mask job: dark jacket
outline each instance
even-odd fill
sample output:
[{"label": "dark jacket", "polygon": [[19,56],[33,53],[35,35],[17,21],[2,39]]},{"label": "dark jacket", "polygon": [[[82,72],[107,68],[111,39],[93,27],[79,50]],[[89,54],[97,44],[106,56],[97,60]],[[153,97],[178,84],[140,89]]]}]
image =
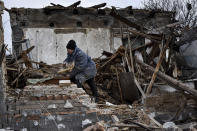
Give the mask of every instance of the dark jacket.
[{"label": "dark jacket", "polygon": [[76,47],[72,54],[67,54],[67,58],[64,61],[68,63],[70,63],[74,62],[75,64],[75,65],[71,73],[70,72],[70,76],[71,78],[80,73],[81,73],[88,79],[95,77],[96,73],[96,66],[94,62],[91,58],[80,49],[77,47]]}]

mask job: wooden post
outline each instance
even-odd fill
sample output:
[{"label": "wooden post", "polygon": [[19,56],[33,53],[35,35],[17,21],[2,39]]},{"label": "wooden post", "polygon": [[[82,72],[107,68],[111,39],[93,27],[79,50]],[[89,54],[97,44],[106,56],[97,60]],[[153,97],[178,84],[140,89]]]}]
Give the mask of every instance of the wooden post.
[{"label": "wooden post", "polygon": [[120,85],[120,82],[117,69],[116,67],[115,69],[117,77],[118,86],[120,95],[121,103],[123,103],[123,99],[122,92]]},{"label": "wooden post", "polygon": [[[128,31],[128,41],[129,51],[131,62],[132,72],[134,73],[134,67],[133,60],[133,56],[131,48],[131,44],[130,35]],[[136,74],[134,74],[134,75],[135,75]]]},{"label": "wooden post", "polygon": [[125,56],[125,60],[126,62],[124,63],[127,63],[129,71],[129,72],[133,72],[134,80],[135,83],[138,89],[142,95],[143,99],[144,98],[146,97],[144,92],[141,87],[135,76],[134,71],[134,65],[131,66],[132,62],[133,64],[133,58],[132,54],[131,45],[129,44],[130,42],[130,37],[128,38],[128,42],[130,49],[130,57],[132,57],[131,60],[132,58],[131,63],[131,64],[129,62],[127,56],[128,56],[127,52],[128,54],[127,49],[126,47],[125,54],[124,58]]},{"label": "wooden post", "polygon": [[148,95],[151,91],[152,87],[157,76],[157,71],[158,73],[161,64],[163,60],[166,50],[168,47],[172,37],[169,37],[167,40],[167,42],[161,52],[159,58],[159,62],[158,62],[154,72],[151,79],[150,83],[147,89],[146,95]]},{"label": "wooden post", "polygon": [[78,1],[69,6],[66,8],[76,8],[81,2],[82,1]]}]

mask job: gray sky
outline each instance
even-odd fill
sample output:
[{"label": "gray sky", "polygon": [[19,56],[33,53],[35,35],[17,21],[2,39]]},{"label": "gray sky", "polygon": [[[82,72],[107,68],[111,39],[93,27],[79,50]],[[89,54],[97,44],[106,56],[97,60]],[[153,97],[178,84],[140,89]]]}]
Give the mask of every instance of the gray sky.
[{"label": "gray sky", "polygon": [[[5,7],[9,9],[14,7],[21,8],[19,7],[32,8],[42,8],[46,6],[50,5],[50,3],[60,4],[64,6],[67,6],[73,4],[73,3],[79,1],[77,0],[3,0],[4,2]],[[143,4],[142,4],[144,0],[107,0],[107,3],[106,0],[81,0],[81,2],[80,6],[87,7],[106,2],[108,7],[109,7],[113,6],[123,8],[129,6],[133,6],[133,8],[142,8],[143,6]],[[12,44],[11,37],[11,30],[10,25],[9,14],[6,12],[4,12],[3,19],[4,32],[5,38],[5,44],[8,44],[8,48],[11,48],[11,42]]]}]

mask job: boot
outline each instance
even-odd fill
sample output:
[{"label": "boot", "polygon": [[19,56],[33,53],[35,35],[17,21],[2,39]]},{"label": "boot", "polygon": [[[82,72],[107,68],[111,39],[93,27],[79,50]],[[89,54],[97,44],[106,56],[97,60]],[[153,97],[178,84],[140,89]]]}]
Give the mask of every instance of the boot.
[{"label": "boot", "polygon": [[95,96],[95,103],[97,101],[98,102],[99,101],[98,97],[98,93],[97,88],[95,85],[94,80],[94,78],[90,78],[92,79],[89,79],[86,81],[89,86],[90,86],[93,96],[94,98]]}]

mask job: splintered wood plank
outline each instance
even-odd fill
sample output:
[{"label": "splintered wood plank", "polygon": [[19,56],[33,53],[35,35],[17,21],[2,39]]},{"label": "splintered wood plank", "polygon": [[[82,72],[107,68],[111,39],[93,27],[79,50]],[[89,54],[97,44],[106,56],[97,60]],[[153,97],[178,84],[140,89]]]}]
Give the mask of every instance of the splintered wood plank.
[{"label": "splintered wood plank", "polygon": [[169,36],[166,43],[164,48],[162,50],[159,57],[159,62],[158,62],[153,74],[149,85],[147,89],[146,95],[150,94],[152,87],[157,76],[157,72],[159,71],[160,65],[161,65],[165,54],[170,42],[172,38],[172,37]]}]

